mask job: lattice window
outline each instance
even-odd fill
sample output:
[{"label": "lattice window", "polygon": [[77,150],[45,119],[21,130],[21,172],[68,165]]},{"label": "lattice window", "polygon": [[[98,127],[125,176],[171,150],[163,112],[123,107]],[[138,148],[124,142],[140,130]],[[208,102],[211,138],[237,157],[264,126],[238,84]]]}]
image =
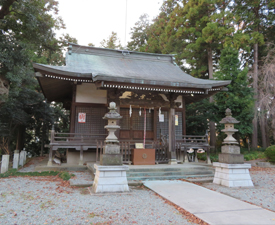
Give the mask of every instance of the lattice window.
[{"label": "lattice window", "polygon": [[[106,121],[102,119],[106,112],[106,107],[78,107],[80,106],[76,107],[75,129],[75,133],[82,133],[101,134],[105,134],[106,132],[105,128],[103,127],[106,125]],[[79,123],[78,120],[78,114],[81,113],[86,113],[86,119],[85,123]]]},{"label": "lattice window", "polygon": [[133,109],[132,110],[132,124],[133,130],[144,130],[144,119],[143,114],[141,109],[141,117],[139,114],[140,109],[135,108]]},{"label": "lattice window", "polygon": [[161,113],[164,114],[164,122],[159,122],[159,118],[157,114],[157,138],[160,138],[160,134],[164,135],[168,135],[169,133],[169,126],[168,126],[169,124],[168,111],[163,111],[163,109]]},{"label": "lattice window", "polygon": [[[157,118],[157,138],[160,138],[160,134],[164,135],[168,135],[169,133],[169,115],[168,111],[163,111],[162,109],[162,114],[164,114],[164,122],[159,122],[159,118]],[[177,135],[182,135],[182,112],[175,112],[175,115],[178,115],[178,126],[175,126],[175,132],[176,138],[180,138],[179,136],[177,137]]]},{"label": "lattice window", "polygon": [[[144,130],[144,109],[141,109],[141,117],[139,114],[140,109],[136,108],[132,109],[132,114],[130,118],[129,113],[129,108],[121,108],[120,111],[120,115],[123,116],[123,117],[120,122],[121,129],[124,130],[130,130],[131,122],[132,121],[133,126],[133,130]],[[149,109],[146,109],[146,130],[151,131],[153,131],[153,116],[154,114],[152,109],[150,114],[149,111]]]},{"label": "lattice window", "polygon": [[182,137],[182,122],[183,124],[182,117],[182,112],[176,112],[175,115],[178,115],[178,126],[175,126],[175,131],[176,139],[181,139]]},{"label": "lattice window", "polygon": [[130,122],[129,109],[123,108],[120,109],[120,114],[122,117],[122,119],[120,121],[120,125],[122,130],[130,130]]}]

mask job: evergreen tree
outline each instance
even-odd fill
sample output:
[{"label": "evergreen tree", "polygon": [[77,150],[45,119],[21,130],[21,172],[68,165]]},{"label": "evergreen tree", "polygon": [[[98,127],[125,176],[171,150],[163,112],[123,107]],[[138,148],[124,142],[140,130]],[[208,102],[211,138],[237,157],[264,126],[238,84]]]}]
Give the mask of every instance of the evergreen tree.
[{"label": "evergreen tree", "polygon": [[134,27],[132,28],[131,29],[131,37],[132,41],[128,42],[127,47],[129,50],[136,51],[144,52],[147,45],[148,38],[149,20],[149,16],[146,14],[144,14],[139,17],[139,21],[136,22]]},{"label": "evergreen tree", "polygon": [[241,69],[240,64],[238,57],[238,50],[228,47],[222,50],[221,57],[219,63],[219,70],[214,75],[215,78],[221,80],[231,80],[231,84],[227,86],[228,91],[224,92],[220,92],[215,95],[214,98],[217,110],[217,114],[216,122],[218,125],[219,135],[221,135],[220,130],[224,128],[219,122],[223,118],[225,117],[225,109],[230,108],[233,115],[240,123],[235,126],[239,131],[238,133],[240,138],[244,139],[248,137],[252,134],[252,126],[251,122],[253,118],[253,106],[254,102],[253,97],[253,89],[249,85],[247,73],[248,73],[248,68]]},{"label": "evergreen tree", "polygon": [[118,37],[117,38],[117,33],[113,31],[112,31],[111,35],[107,38],[109,39],[103,39],[100,43],[101,47],[105,48],[114,49],[122,49],[122,46],[120,41]]}]

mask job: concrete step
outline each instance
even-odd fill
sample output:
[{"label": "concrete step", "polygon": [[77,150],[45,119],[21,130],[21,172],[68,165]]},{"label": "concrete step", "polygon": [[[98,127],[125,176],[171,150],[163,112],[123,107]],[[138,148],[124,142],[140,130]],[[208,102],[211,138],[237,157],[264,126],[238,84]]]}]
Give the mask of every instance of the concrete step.
[{"label": "concrete step", "polygon": [[214,172],[210,170],[199,171],[197,170],[191,170],[187,171],[184,170],[180,171],[170,171],[166,172],[158,171],[151,172],[151,171],[136,172],[132,172],[132,171],[126,173],[127,175],[127,177],[139,177],[156,176],[176,176],[193,175],[204,175],[208,174],[210,175],[214,175]]},{"label": "concrete step", "polygon": [[140,177],[127,177],[127,180],[130,181],[138,181],[155,180],[169,180],[184,179],[192,177],[198,177],[202,178],[205,177],[209,177],[210,175],[208,174],[206,175],[182,175],[176,176],[178,175],[166,176],[156,176]]}]

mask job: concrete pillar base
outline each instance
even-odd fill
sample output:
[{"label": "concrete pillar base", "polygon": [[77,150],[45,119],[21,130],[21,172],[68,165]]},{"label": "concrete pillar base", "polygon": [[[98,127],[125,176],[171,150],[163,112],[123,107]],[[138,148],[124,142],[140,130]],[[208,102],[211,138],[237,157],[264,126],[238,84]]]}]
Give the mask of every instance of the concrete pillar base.
[{"label": "concrete pillar base", "polygon": [[47,166],[52,166],[52,161],[48,161]]},{"label": "concrete pillar base", "polygon": [[96,193],[121,192],[129,192],[129,188],[127,180],[126,171],[129,170],[129,167],[125,165],[115,166],[103,166],[96,164],[95,163],[94,167],[96,170],[95,178],[93,184],[92,190]]},{"label": "concrete pillar base", "polygon": [[17,150],[15,150],[13,160],[13,167],[14,169],[18,169],[19,165],[19,151]]},{"label": "concrete pillar base", "polygon": [[8,171],[9,165],[9,159],[10,155],[2,155],[2,160],[1,169],[1,173],[4,173]]},{"label": "concrete pillar base", "polygon": [[175,159],[169,159],[168,165],[169,163],[169,165],[173,165],[177,164],[177,160]]},{"label": "concrete pillar base", "polygon": [[214,162],[213,165],[215,168],[215,173],[213,183],[229,187],[250,187],[254,186],[250,176],[249,169],[251,168],[251,164],[230,164]]}]

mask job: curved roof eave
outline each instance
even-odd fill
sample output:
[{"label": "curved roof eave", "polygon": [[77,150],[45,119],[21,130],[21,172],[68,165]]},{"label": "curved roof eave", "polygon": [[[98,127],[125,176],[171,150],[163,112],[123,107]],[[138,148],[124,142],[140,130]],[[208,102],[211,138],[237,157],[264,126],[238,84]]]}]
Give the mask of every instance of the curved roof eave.
[{"label": "curved roof eave", "polygon": [[77,71],[71,71],[71,69],[65,66],[50,66],[42,64],[34,63],[33,62],[33,66],[35,70],[40,72],[41,71],[45,73],[49,72],[50,73],[66,76],[74,77],[79,78],[77,77],[84,76],[85,78],[89,78],[92,79],[92,73],[81,73]]}]

